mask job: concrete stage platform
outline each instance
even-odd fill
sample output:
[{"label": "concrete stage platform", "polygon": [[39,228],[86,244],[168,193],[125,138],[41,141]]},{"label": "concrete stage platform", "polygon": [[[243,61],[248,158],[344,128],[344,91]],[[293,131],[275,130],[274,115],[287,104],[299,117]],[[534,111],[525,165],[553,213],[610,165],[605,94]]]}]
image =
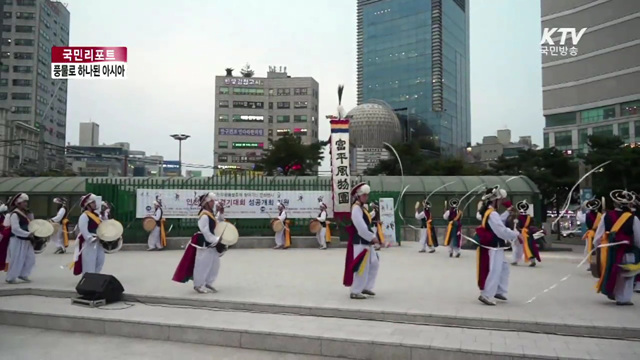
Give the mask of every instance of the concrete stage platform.
[{"label": "concrete stage platform", "polygon": [[[104,273],[116,275],[125,288],[126,302],[108,306],[120,310],[88,309],[70,305],[69,299],[79,279],[60,267],[72,261],[72,255],[39,254],[31,284],[0,284],[0,324],[17,325],[68,331],[71,323],[96,334],[191,342],[213,345],[357,359],[428,359],[509,358],[640,359],[640,311],[635,307],[619,307],[594,291],[595,279],[583,268],[576,269],[581,256],[571,253],[543,253],[543,262],[533,269],[525,266],[511,267],[509,302],[491,308],[478,302],[475,269],[475,252],[464,251],[460,259],[449,258],[443,246],[434,254],[419,254],[415,243],[409,242],[399,248],[383,249],[375,298],[359,301],[348,299],[348,290],[341,285],[345,249],[292,249],[284,251],[264,249],[232,249],[223,257],[220,276],[215,285],[220,293],[200,295],[194,292],[191,285],[174,283],[170,280],[182,251],[140,252],[123,252],[107,255]],[[206,329],[205,341],[197,329]]]}]

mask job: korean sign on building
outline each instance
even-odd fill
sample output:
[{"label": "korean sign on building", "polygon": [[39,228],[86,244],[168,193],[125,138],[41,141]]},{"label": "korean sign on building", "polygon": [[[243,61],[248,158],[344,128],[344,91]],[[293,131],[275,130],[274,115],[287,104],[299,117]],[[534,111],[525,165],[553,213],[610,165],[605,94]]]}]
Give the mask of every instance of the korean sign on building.
[{"label": "korean sign on building", "polygon": [[[572,56],[578,56],[578,48],[577,46],[580,40],[587,30],[587,28],[578,29],[574,28],[544,28],[540,44],[541,46],[541,51],[542,55],[560,56],[564,57],[568,54]],[[568,36],[570,39],[570,45],[567,41]],[[557,36],[554,38],[554,34]]]},{"label": "korean sign on building", "polygon": [[127,79],[127,47],[52,47],[51,52],[51,73],[52,79]]},{"label": "korean sign on building", "polygon": [[219,135],[242,136],[264,136],[264,129],[258,129],[238,128],[219,128]]},{"label": "korean sign on building", "polygon": [[332,185],[332,190],[334,209],[335,213],[346,213],[350,212],[350,177],[349,144],[349,119],[333,119],[331,122],[331,147]]},{"label": "korean sign on building", "polygon": [[[232,219],[239,218],[273,218],[278,214],[277,203],[281,202],[285,205],[288,218],[303,218],[308,219],[317,217],[319,213],[318,202],[318,197],[329,198],[330,191],[265,191],[243,190],[216,190],[216,200],[224,204],[226,218]],[[154,210],[153,203],[157,197],[162,200],[163,208],[163,216],[167,218],[196,218],[199,210],[198,197],[212,190],[166,189],[136,189],[136,218],[142,218],[152,214]],[[328,204],[327,212],[329,217],[333,216],[332,204]]]},{"label": "korean sign on building", "polygon": [[258,85],[259,86],[263,85],[263,81],[259,79],[247,78],[225,78],[225,82],[224,80],[225,85],[248,86]]}]

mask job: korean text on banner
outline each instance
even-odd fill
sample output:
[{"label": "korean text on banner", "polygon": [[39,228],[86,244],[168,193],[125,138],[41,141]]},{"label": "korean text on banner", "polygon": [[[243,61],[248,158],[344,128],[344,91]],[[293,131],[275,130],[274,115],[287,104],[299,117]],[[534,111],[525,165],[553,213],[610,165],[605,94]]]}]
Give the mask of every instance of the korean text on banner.
[{"label": "korean text on banner", "polygon": [[[225,217],[231,219],[237,218],[252,219],[263,219],[272,218],[278,215],[277,203],[281,202],[285,205],[288,218],[304,218],[309,219],[317,217],[319,212],[318,197],[329,198],[330,191],[264,191],[242,190],[217,190],[215,199],[225,204]],[[142,218],[153,213],[153,202],[157,197],[162,200],[163,208],[163,217],[168,218],[196,218],[199,210],[198,197],[211,190],[165,189],[136,189],[136,218]],[[328,204],[327,214],[329,218],[333,216],[333,210],[331,204]]]},{"label": "korean text on banner", "polygon": [[52,79],[127,79],[127,47],[57,47],[53,46],[51,50],[51,73]]},{"label": "korean text on banner", "polygon": [[382,221],[382,226],[385,239],[386,242],[396,242],[396,230],[394,208],[394,198],[379,198],[380,218],[381,223]]},{"label": "korean text on banner", "polygon": [[350,170],[349,147],[349,119],[333,119],[331,122],[331,147],[332,185],[332,190],[334,209],[335,213],[346,213],[350,212]]}]

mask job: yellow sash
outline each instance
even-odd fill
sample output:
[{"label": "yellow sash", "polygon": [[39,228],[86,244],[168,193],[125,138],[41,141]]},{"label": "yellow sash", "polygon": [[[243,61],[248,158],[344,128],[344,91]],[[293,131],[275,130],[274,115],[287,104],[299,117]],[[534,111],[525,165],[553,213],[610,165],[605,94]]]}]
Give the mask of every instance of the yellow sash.
[{"label": "yellow sash", "polygon": [[[593,241],[598,227],[602,217],[602,213],[598,213],[594,222],[591,228],[586,231],[583,237],[583,238],[587,243],[587,250],[589,254],[593,251]],[[590,262],[591,264],[591,260],[590,258]]]},{"label": "yellow sash", "polygon": [[488,219],[490,215],[494,210],[495,209],[491,208],[487,210],[483,217],[482,224],[480,225],[484,228],[486,228],[486,225],[488,221]]},{"label": "yellow sash", "polygon": [[449,223],[447,227],[447,232],[445,238],[445,246],[449,246],[449,245],[451,241],[451,232],[453,228],[453,223],[461,218],[461,212],[458,212],[455,218],[451,221],[449,221]]},{"label": "yellow sash", "polygon": [[161,245],[162,247],[166,247],[167,243],[165,229],[165,223],[166,221],[163,217],[160,221],[160,227]]},{"label": "yellow sash", "polygon": [[331,243],[331,237],[330,222],[328,221],[326,221],[326,230],[325,237],[326,243]]},{"label": "yellow sash", "polygon": [[428,244],[431,248],[434,244],[432,236],[432,221],[430,218],[427,222],[427,227],[426,232],[427,230],[427,236]]},{"label": "yellow sash", "polygon": [[290,247],[291,246],[291,242],[290,227],[291,222],[290,220],[286,220],[285,223],[285,230],[284,228],[285,234],[285,245],[284,247],[285,249]]},{"label": "yellow sash", "polygon": [[101,223],[101,220],[98,215],[97,215],[93,212],[88,210],[84,212],[86,213],[85,214],[91,219],[98,225],[102,224]]},{"label": "yellow sash", "polygon": [[63,243],[65,248],[67,248],[69,244],[69,236],[67,227],[69,222],[66,218],[62,220],[61,224],[63,232]]},{"label": "yellow sash", "polygon": [[527,215],[527,221],[526,219],[525,223],[522,228],[521,233],[523,240],[525,260],[530,260],[533,256],[533,254],[528,241],[529,234],[529,230],[528,228],[531,221],[531,217]]},{"label": "yellow sash", "polygon": [[[610,247],[606,246],[600,248],[600,258],[601,262],[600,271],[601,276],[596,286],[596,289],[600,289],[605,277],[605,270],[608,266],[608,262]],[[633,215],[629,212],[625,212],[617,220],[612,227],[610,231],[606,231],[602,238],[601,245],[609,244],[609,237],[612,232],[617,232],[626,221]]]}]

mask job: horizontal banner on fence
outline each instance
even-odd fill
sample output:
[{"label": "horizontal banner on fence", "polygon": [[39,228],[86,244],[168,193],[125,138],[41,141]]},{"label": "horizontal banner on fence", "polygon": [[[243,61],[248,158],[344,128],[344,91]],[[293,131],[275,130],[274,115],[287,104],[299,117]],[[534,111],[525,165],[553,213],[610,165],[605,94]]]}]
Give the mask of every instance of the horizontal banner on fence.
[{"label": "horizontal banner on fence", "polygon": [[[327,212],[329,217],[333,217],[333,210],[330,191],[264,191],[242,190],[218,190],[214,191],[217,201],[223,201],[225,206],[225,215],[227,219],[242,218],[248,219],[271,218],[278,216],[277,202],[281,202],[285,205],[288,218],[316,218],[319,214],[319,200],[321,196],[323,201],[328,207]],[[136,217],[141,218],[151,215],[154,211],[153,202],[157,199],[161,200],[163,207],[163,217],[168,218],[196,218],[199,210],[198,197],[208,190],[169,189],[137,189],[136,200]]]}]

